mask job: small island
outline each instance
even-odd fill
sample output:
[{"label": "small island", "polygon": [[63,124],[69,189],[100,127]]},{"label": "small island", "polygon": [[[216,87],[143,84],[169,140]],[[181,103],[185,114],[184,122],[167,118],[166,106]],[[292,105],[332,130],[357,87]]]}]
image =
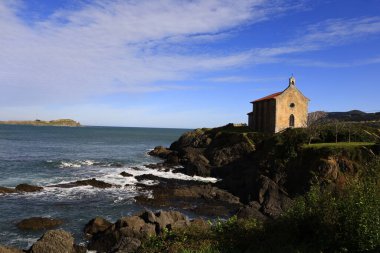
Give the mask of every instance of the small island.
[{"label": "small island", "polygon": [[59,126],[74,127],[78,127],[82,125],[78,122],[71,119],[59,119],[55,120],[47,121],[37,119],[33,121],[0,121],[0,124],[3,125],[23,125],[42,126]]}]

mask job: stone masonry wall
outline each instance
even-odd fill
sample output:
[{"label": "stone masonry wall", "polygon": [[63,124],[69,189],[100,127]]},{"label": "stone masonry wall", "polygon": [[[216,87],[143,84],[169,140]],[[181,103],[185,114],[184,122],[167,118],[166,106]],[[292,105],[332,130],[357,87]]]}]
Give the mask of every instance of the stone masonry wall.
[{"label": "stone masonry wall", "polygon": [[[302,94],[294,85],[290,85],[288,89],[287,89],[280,95],[276,97],[277,110],[276,111],[276,127],[275,132],[281,131],[289,127],[289,123],[290,115],[293,114],[295,119],[294,123],[294,127],[298,128],[307,126],[308,104],[308,99],[302,95]],[[294,107],[289,106],[294,102]]]}]

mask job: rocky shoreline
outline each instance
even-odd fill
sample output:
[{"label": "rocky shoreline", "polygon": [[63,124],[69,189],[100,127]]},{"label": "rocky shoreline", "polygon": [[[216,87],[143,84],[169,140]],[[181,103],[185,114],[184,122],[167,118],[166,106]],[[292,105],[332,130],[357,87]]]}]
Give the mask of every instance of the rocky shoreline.
[{"label": "rocky shoreline", "polygon": [[[307,191],[312,183],[338,189],[344,185],[347,179],[357,177],[361,169],[361,165],[370,160],[374,152],[365,148],[360,148],[349,150],[326,150],[318,151],[302,148],[303,134],[292,130],[273,136],[268,136],[263,134],[242,132],[230,126],[222,128],[210,129],[199,129],[184,134],[168,148],[159,146],[148,153],[164,160],[160,163],[145,166],[160,171],[180,172],[191,176],[216,177],[220,180],[215,183],[164,178],[149,174],[135,176],[138,195],[133,199],[142,207],[160,211],[154,212],[147,210],[131,216],[123,217],[113,223],[101,217],[94,218],[85,226],[83,234],[87,239],[86,245],[79,246],[74,244],[74,238],[68,232],[61,230],[52,230],[47,232],[29,249],[24,252],[85,252],[91,250],[98,252],[140,252],[144,241],[153,236],[159,236],[172,230],[185,229],[191,226],[206,227],[210,225],[207,221],[199,218],[190,220],[185,214],[174,210],[181,210],[191,213],[195,216],[211,219],[219,217],[228,218],[235,215],[240,219],[254,219],[261,222],[267,222],[277,218],[292,205],[294,197]],[[34,217],[18,223],[19,229],[50,229],[60,225],[62,221],[40,217]],[[49,186],[67,188],[86,186],[102,189],[123,186],[110,184],[94,178]],[[41,187],[23,184],[13,188],[0,187],[0,194],[16,194],[45,190]],[[0,246],[0,252],[22,252],[17,249],[11,249]],[[124,177],[133,177],[127,170],[119,174]]]},{"label": "rocky shoreline", "polygon": [[47,252],[64,253],[82,253],[90,251],[97,252],[134,252],[138,251],[143,241],[148,239],[153,236],[159,236],[170,231],[185,229],[191,226],[196,226],[202,228],[211,226],[207,221],[199,218],[190,220],[188,217],[177,211],[159,211],[155,213],[148,211],[144,211],[134,215],[120,218],[114,224],[101,217],[96,217],[88,222],[83,229],[83,233],[89,241],[85,246],[75,244],[73,236],[69,233],[61,229],[55,230],[50,230],[44,233],[43,236],[28,249],[24,250],[0,245],[0,253],[17,253],[21,252],[34,253],[43,253]]}]

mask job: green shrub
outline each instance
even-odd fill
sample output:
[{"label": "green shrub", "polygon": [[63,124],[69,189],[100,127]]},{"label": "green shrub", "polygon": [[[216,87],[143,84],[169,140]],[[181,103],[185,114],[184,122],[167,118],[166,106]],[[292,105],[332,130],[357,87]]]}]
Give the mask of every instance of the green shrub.
[{"label": "green shrub", "polygon": [[191,226],[183,230],[171,231],[166,231],[160,236],[152,237],[144,243],[140,252],[224,253],[253,252],[261,253],[272,252],[287,253],[356,252],[380,252],[380,161],[379,157],[374,157],[371,162],[367,164],[367,169],[362,171],[358,179],[354,179],[348,183],[346,187],[337,192],[313,186],[308,193],[295,199],[293,206],[284,214],[275,220],[270,221],[263,224],[254,219],[238,219],[234,216],[226,221],[216,220],[211,227],[205,227]]},{"label": "green shrub", "polygon": [[[280,248],[290,248],[295,247],[301,252],[362,252],[380,249],[380,208],[379,163],[376,159],[369,167],[366,174],[362,174],[362,179],[353,182],[340,192],[333,192],[314,187],[303,197],[298,198],[293,206],[285,215],[266,227],[264,233],[260,247],[268,249],[268,244],[277,238],[276,244]],[[272,251],[277,252],[275,247]]]}]

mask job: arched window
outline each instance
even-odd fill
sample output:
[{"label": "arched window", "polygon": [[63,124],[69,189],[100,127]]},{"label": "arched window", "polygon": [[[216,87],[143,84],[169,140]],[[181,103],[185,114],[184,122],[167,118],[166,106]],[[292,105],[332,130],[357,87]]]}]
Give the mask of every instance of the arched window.
[{"label": "arched window", "polygon": [[295,118],[293,114],[291,114],[289,118],[289,127],[294,127],[295,123]]}]

